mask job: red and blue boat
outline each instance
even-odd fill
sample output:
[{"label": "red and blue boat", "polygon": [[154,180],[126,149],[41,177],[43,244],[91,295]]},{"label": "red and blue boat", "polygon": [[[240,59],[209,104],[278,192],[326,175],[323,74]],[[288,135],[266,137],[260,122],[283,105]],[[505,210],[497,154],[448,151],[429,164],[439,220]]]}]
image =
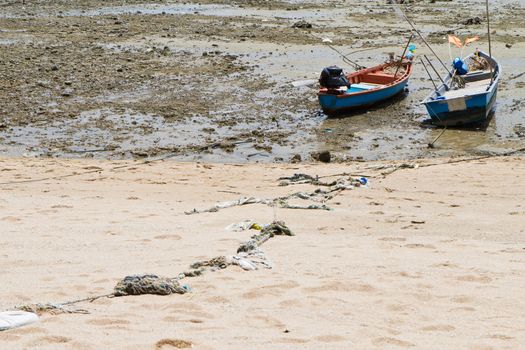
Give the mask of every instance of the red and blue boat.
[{"label": "red and blue boat", "polygon": [[404,91],[412,71],[412,59],[404,59],[402,60],[394,60],[369,68],[362,69],[352,73],[343,74],[340,68],[333,66],[324,69],[319,81],[321,87],[318,93],[318,99],[323,111],[328,115],[335,115],[346,112],[372,107],[380,103],[390,99]]}]

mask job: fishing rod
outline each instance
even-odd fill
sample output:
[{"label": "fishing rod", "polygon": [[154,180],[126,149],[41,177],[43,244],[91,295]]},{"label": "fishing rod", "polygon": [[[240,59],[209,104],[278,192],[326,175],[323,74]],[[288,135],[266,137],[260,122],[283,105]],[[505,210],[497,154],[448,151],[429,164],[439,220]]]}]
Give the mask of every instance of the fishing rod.
[{"label": "fishing rod", "polygon": [[407,22],[418,35],[433,54],[443,66],[447,72],[449,72],[449,68],[447,68],[447,67],[441,59],[432,48],[425,38],[423,36],[421,33],[415,26],[412,22],[405,14],[400,8],[400,7],[395,4],[394,5],[394,10],[400,14]]},{"label": "fishing rod", "polygon": [[343,53],[331,45],[332,41],[332,40],[327,38],[323,38],[322,41],[327,46],[335,52],[339,54],[345,63],[349,64],[349,65],[353,66],[353,68],[357,70],[365,68],[367,68],[361,65],[360,65],[356,62],[351,60]]},{"label": "fishing rod", "polygon": [[450,89],[443,79],[439,74],[434,66],[430,60],[426,55],[423,55],[427,61],[438,77],[441,81],[447,91]]},{"label": "fishing rod", "polygon": [[422,58],[420,56],[420,60],[426,72],[434,87],[437,94],[439,94],[437,85],[436,84],[427,67]]},{"label": "fishing rod", "polygon": [[[489,56],[492,61],[491,48],[491,39],[490,26],[489,13],[489,9],[488,0],[485,1],[486,5],[486,9],[487,25],[488,42],[489,46]],[[494,78],[493,67],[492,69],[492,64],[489,62],[491,74],[491,79],[490,84],[492,84]]]},{"label": "fishing rod", "polygon": [[412,39],[413,39],[414,34],[412,32],[407,43],[405,47],[398,63],[398,65],[395,72],[394,77],[395,79],[396,77],[398,72],[402,64],[403,59],[408,48]]}]

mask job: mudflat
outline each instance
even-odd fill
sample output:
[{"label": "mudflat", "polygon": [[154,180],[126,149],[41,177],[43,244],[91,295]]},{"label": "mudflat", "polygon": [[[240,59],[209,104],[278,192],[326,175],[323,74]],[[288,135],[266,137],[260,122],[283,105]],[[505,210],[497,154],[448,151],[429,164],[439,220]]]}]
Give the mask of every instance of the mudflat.
[{"label": "mudflat", "polygon": [[[109,158],[113,159],[151,157],[172,153],[176,159],[221,162],[287,162],[297,155],[308,162],[312,153],[325,150],[333,152],[333,161],[423,158],[439,156],[480,154],[524,147],[525,130],[522,119],[525,77],[522,58],[525,54],[523,19],[525,12],[522,1],[491,1],[492,52],[503,68],[496,113],[486,132],[450,130],[443,136],[441,146],[430,150],[426,146],[440,131],[421,127],[428,116],[420,101],[432,91],[432,85],[418,59],[429,55],[442,76],[445,71],[420,39],[416,39],[416,66],[409,83],[409,91],[392,103],[350,118],[326,119],[318,105],[315,86],[292,87],[292,81],[318,78],[323,67],[336,64],[348,71],[353,69],[321,41],[330,38],[334,47],[359,64],[373,66],[385,61],[391,51],[400,55],[410,34],[410,27],[386,1],[222,1],[181,2],[177,1],[27,1],[19,1],[0,1],[0,154],[14,156],[52,156]],[[450,62],[446,34],[452,33],[462,38],[478,35],[481,39],[464,50],[453,48],[452,57],[466,55],[477,47],[488,52],[485,7],[482,1],[462,2],[463,6],[454,1],[406,1],[400,5],[445,62]]]}]

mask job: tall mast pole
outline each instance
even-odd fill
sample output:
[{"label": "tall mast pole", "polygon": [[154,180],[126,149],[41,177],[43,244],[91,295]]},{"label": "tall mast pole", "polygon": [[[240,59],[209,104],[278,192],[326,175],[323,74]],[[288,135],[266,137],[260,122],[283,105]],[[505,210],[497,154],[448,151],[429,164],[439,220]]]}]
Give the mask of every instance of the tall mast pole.
[{"label": "tall mast pole", "polygon": [[486,7],[487,25],[488,35],[489,51],[489,55],[492,59],[491,50],[491,43],[490,28],[489,11],[488,0],[486,0]]}]

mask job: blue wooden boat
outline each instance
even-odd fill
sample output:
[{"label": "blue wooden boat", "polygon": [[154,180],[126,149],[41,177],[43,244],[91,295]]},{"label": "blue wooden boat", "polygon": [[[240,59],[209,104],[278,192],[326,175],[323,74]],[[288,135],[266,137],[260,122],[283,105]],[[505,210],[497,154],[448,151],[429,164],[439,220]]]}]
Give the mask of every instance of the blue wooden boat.
[{"label": "blue wooden boat", "polygon": [[431,119],[432,124],[440,126],[465,126],[487,122],[490,114],[494,107],[497,93],[498,85],[501,74],[501,68],[497,61],[482,51],[478,51],[468,56],[463,60],[465,64],[469,68],[467,73],[462,75],[458,75],[451,71],[444,80],[444,84],[442,84],[422,102],[426,107]]},{"label": "blue wooden boat", "polygon": [[335,86],[325,86],[331,84],[323,84],[322,80],[323,76],[320,78],[321,87],[318,93],[319,102],[324,112],[329,115],[333,115],[354,110],[371,107],[391,98],[403,91],[407,84],[412,71],[412,60],[404,60],[400,62],[396,60],[373,67],[364,69],[344,75],[346,81]]}]

